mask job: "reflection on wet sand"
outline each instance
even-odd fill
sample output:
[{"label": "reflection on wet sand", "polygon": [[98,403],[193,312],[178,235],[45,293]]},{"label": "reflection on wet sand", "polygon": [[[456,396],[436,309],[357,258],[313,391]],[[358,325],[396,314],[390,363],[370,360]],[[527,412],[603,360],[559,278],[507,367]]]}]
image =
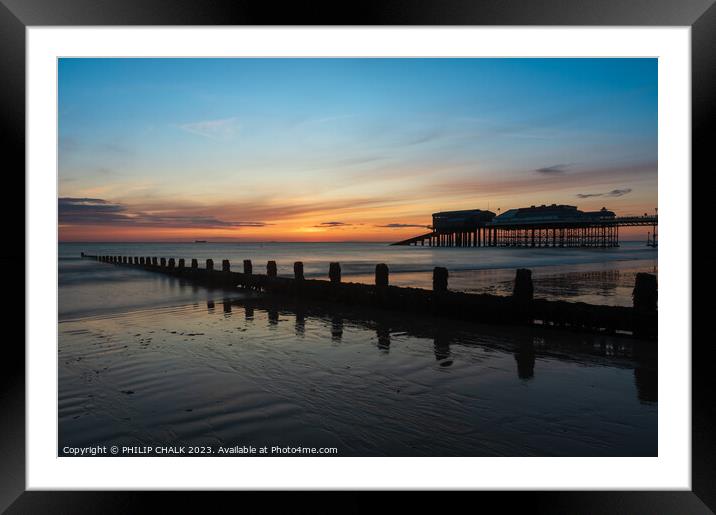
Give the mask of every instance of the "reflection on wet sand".
[{"label": "reflection on wet sand", "polygon": [[[634,366],[634,379],[639,400],[646,402],[656,402],[658,381],[656,355],[653,342],[644,342],[632,339],[585,335],[566,335],[536,328],[525,328],[511,331],[510,344],[494,348],[513,353],[516,366],[516,376],[521,380],[534,379],[538,355],[578,363],[587,363],[597,358],[616,358],[614,362],[606,361],[606,365],[624,367]],[[295,317],[294,334],[300,337],[305,335],[307,314],[316,319],[330,320],[330,336],[333,343],[341,343],[345,322],[368,329],[374,327],[378,349],[383,353],[389,353],[391,345],[391,332],[418,338],[432,338],[434,359],[443,367],[451,367],[451,342],[460,345],[471,345],[468,333],[478,327],[480,332],[496,336],[507,329],[481,325],[462,324],[455,322],[448,324],[443,320],[436,319],[416,325],[404,324],[397,325],[371,312],[368,318],[363,310],[332,312],[320,307],[307,308],[302,302],[279,307],[271,301],[226,299],[230,303],[244,310],[246,319],[253,319],[255,304],[266,313],[268,326],[277,325],[280,313]]]},{"label": "reflection on wet sand", "polygon": [[573,334],[530,327],[504,328],[405,316],[401,314],[253,299],[230,299],[216,291],[217,299],[205,303],[64,322],[60,328],[60,444],[77,445],[90,443],[175,445],[179,443],[209,445],[266,444],[335,445],[344,456],[517,456],[532,455],[627,456],[656,455],[657,374],[654,351],[635,340],[605,335]]},{"label": "reflection on wet sand", "polygon": [[439,362],[441,366],[450,366],[453,362],[447,359],[450,357],[450,341],[451,337],[441,326],[436,332],[433,339],[433,344],[435,359]]},{"label": "reflection on wet sand", "polygon": [[297,336],[302,337],[305,332],[305,313],[303,309],[297,308],[295,311],[295,332]]},{"label": "reflection on wet sand", "polygon": [[389,353],[391,341],[390,330],[390,326],[382,322],[378,322],[376,327],[377,345],[378,349],[385,353]]}]

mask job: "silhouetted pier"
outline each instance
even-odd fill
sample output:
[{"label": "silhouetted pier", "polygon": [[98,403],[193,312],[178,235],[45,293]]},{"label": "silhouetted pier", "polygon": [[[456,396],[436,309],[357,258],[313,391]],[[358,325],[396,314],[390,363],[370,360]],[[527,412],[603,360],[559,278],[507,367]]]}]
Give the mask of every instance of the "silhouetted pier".
[{"label": "silhouetted pier", "polygon": [[470,294],[448,290],[449,271],[442,267],[434,267],[432,290],[391,286],[387,264],[376,265],[374,285],[341,282],[340,263],[330,263],[329,280],[305,279],[302,262],[295,262],[293,278],[277,276],[276,261],[268,261],[265,274],[254,274],[251,260],[243,260],[243,272],[232,272],[229,260],[223,260],[221,269],[215,269],[213,260],[207,259],[204,268],[200,268],[196,259],[191,259],[191,266],[187,267],[184,259],[131,256],[93,256],[82,253],[82,257],[110,264],[133,267],[162,273],[205,286],[261,292],[303,300],[312,300],[409,312],[493,324],[522,325],[537,325],[603,333],[626,333],[645,339],[657,339],[657,288],[656,275],[638,273],[634,290],[634,307],[592,305],[579,302],[553,301],[534,298],[531,271],[524,269],[517,270],[513,295],[508,297],[485,294]]},{"label": "silhouetted pier", "polygon": [[391,244],[394,245],[415,245],[435,247],[526,247],[539,248],[543,247],[560,248],[583,247],[619,247],[619,227],[652,226],[654,238],[649,238],[648,245],[656,248],[656,228],[658,224],[658,216],[616,217],[614,213],[605,209],[593,212],[582,212],[571,206],[553,204],[509,210],[498,216],[489,211],[473,210],[433,213],[432,231]]}]

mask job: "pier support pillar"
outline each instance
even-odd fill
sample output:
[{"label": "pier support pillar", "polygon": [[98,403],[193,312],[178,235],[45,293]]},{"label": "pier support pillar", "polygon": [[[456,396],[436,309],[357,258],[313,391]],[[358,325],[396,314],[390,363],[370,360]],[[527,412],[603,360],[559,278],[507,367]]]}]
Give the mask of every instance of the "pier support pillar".
[{"label": "pier support pillar", "polygon": [[375,283],[377,287],[386,288],[389,284],[389,267],[385,264],[381,263],[376,265],[375,270]]},{"label": "pier support pillar", "polygon": [[340,263],[336,262],[331,262],[329,266],[329,278],[331,282],[336,284],[341,282],[341,270]]},{"label": "pier support pillar", "polygon": [[209,271],[213,271],[214,267],[213,259],[207,259],[206,262],[206,270]]},{"label": "pier support pillar", "polygon": [[448,272],[447,268],[441,267],[435,267],[433,271],[433,291],[437,293],[447,292],[448,280]]},{"label": "pier support pillar", "polygon": [[294,278],[297,280],[304,280],[304,267],[303,262],[298,261],[294,263]]},{"label": "pier support pillar", "polygon": [[277,266],[276,261],[271,260],[267,262],[267,276],[273,278],[277,277]]},{"label": "pier support pillar", "polygon": [[230,272],[230,262],[228,259],[224,259],[222,262],[222,271],[225,272]]},{"label": "pier support pillar", "polygon": [[249,275],[253,274],[252,273],[252,264],[251,260],[247,259],[243,260],[243,273]]}]

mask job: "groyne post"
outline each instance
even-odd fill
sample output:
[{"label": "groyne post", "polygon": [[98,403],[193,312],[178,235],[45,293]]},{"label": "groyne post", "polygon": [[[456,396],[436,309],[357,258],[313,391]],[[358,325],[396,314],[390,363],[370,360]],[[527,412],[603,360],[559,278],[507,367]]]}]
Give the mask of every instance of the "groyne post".
[{"label": "groyne post", "polygon": [[433,291],[437,293],[447,292],[448,282],[448,276],[449,276],[447,268],[441,267],[435,267],[433,271]]},{"label": "groyne post", "polygon": [[383,263],[376,265],[375,270],[375,283],[377,287],[386,288],[389,284],[389,269],[387,265]]},{"label": "groyne post", "polygon": [[657,307],[658,294],[657,285],[657,279],[656,275],[645,273],[636,273],[635,284],[633,291],[633,306],[635,310],[646,312],[657,312]]},{"label": "groyne post", "polygon": [[139,258],[140,257],[136,256],[134,258],[134,264],[137,265],[139,264]]},{"label": "groyne post", "polygon": [[340,263],[336,262],[331,262],[329,266],[329,278],[332,283],[337,284],[341,282],[341,270]]},{"label": "groyne post", "polygon": [[533,300],[534,292],[531,270],[522,268],[521,269],[517,269],[515,279],[513,291],[513,299],[522,304],[527,304]]},{"label": "groyne post", "polygon": [[191,262],[191,268],[194,269],[198,269],[198,260],[196,259],[192,259]]},{"label": "groyne post", "polygon": [[224,259],[222,262],[222,271],[225,272],[230,272],[230,262],[228,259]]},{"label": "groyne post", "polygon": [[303,280],[304,278],[304,267],[303,262],[298,261],[294,263],[294,278],[297,280]]},{"label": "groyne post", "polygon": [[516,270],[512,299],[515,321],[522,323],[530,323],[532,320],[532,304],[534,293],[531,270],[522,268]]},{"label": "groyne post", "polygon": [[[201,284],[249,288],[277,294],[297,294],[312,299],[338,301],[432,313],[436,315],[493,323],[529,324],[537,320],[546,325],[583,329],[603,333],[612,333],[617,330],[629,331],[637,338],[655,340],[657,336],[657,277],[653,274],[641,273],[636,276],[633,294],[633,307],[593,305],[535,298],[531,269],[517,269],[512,296],[507,298],[493,295],[473,295],[448,290],[448,269],[436,266],[433,271],[433,292],[412,288],[389,287],[389,268],[384,262],[375,266],[375,286],[341,282],[341,268],[338,262],[329,263],[329,281],[314,280],[292,286],[292,279],[277,277],[276,261],[267,261],[267,274],[255,276],[229,273],[229,260],[222,260],[222,271],[214,270],[213,259],[206,259],[207,269],[198,271],[198,260],[192,259],[192,271],[183,275]],[[143,264],[147,269],[175,275],[175,258],[161,258],[161,268],[157,264],[158,258],[108,255],[92,256],[85,254],[85,258],[95,258],[104,262],[123,264]],[[294,275],[296,280],[304,280],[304,267],[302,262],[294,262]],[[245,270],[251,272],[251,260],[245,260]],[[179,259],[179,268],[184,268],[184,259]]]},{"label": "groyne post", "polygon": [[244,260],[243,261],[243,266],[244,274],[249,275],[253,274],[252,273],[252,264],[251,260],[247,259],[246,259]]},{"label": "groyne post", "polygon": [[160,259],[160,266],[161,268],[165,268],[167,263],[166,260],[167,259],[163,257],[161,258]]},{"label": "groyne post", "polygon": [[177,269],[184,269],[185,265],[185,260],[184,258],[180,258],[178,261]]}]

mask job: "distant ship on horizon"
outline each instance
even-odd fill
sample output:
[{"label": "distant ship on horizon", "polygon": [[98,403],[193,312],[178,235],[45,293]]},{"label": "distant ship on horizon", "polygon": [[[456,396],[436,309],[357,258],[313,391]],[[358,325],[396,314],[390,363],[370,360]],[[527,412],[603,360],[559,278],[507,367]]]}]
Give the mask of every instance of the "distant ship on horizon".
[{"label": "distant ship on horizon", "polygon": [[207,240],[195,240],[194,243],[207,243]]}]

